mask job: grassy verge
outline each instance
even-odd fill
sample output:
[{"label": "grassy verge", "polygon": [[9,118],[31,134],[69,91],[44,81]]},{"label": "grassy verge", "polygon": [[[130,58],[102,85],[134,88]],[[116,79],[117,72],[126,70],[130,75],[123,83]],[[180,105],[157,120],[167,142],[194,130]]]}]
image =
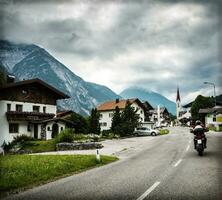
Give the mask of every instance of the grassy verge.
[{"label": "grassy verge", "polygon": [[164,135],[169,134],[170,131],[167,129],[160,129],[159,132],[160,130],[160,135]]},{"label": "grassy verge", "polygon": [[33,153],[44,152],[48,152],[57,150],[56,149],[56,144],[54,139],[50,140],[42,141],[41,140],[33,141],[29,141],[25,143],[22,149],[23,150],[29,151]]},{"label": "grassy verge", "polygon": [[98,164],[96,160],[95,155],[10,155],[6,156],[0,156],[0,192],[3,196],[8,192],[17,190],[21,190],[45,183],[66,176],[86,170],[91,168],[100,166],[117,160],[117,157],[105,156],[101,156],[101,162]]}]

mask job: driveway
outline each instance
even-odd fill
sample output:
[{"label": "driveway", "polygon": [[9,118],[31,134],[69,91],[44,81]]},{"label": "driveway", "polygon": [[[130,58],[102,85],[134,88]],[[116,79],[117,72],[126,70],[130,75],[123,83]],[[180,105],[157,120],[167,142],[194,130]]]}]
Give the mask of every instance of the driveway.
[{"label": "driveway", "polygon": [[[150,136],[136,137],[123,139],[119,139],[107,140],[100,142],[104,147],[103,148],[99,150],[100,154],[105,155],[114,155],[122,159],[126,158],[135,154],[140,151],[147,147],[148,143],[149,144],[153,139],[154,141],[159,139],[159,137],[166,137],[166,135],[162,135],[164,136]],[[50,152],[38,153],[36,154],[43,155],[57,155],[76,154],[95,154],[97,150],[75,150],[71,151],[62,151]]]}]

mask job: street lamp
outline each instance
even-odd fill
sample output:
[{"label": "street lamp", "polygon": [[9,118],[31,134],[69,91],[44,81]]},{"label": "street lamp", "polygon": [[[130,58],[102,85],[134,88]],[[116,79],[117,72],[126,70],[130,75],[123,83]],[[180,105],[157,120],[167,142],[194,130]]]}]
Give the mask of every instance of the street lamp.
[{"label": "street lamp", "polygon": [[204,84],[213,85],[214,89],[214,95],[215,107],[216,105],[216,97],[215,84],[211,82],[204,82]]}]

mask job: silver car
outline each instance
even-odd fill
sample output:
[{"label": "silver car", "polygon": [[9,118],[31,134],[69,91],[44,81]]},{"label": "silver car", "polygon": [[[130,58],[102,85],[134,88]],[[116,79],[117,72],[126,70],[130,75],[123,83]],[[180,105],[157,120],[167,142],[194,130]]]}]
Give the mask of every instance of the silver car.
[{"label": "silver car", "polygon": [[134,132],[134,135],[137,136],[154,136],[159,135],[159,131],[157,130],[152,129],[145,127],[138,127],[140,128],[136,128]]}]

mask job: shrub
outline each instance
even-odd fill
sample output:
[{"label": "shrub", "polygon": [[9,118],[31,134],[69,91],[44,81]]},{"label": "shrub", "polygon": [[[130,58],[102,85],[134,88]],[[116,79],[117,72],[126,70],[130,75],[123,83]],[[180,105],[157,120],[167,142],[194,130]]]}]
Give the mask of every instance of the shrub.
[{"label": "shrub", "polygon": [[69,143],[73,142],[74,138],[74,130],[69,128],[70,129],[66,129],[60,132],[56,138],[56,143],[67,142],[71,142]]},{"label": "shrub", "polygon": [[102,137],[108,137],[110,133],[112,133],[111,129],[107,129],[109,130],[103,130],[102,133]]},{"label": "shrub", "polygon": [[167,129],[160,129],[159,132],[160,130],[160,135],[164,135],[169,133],[170,131]]},{"label": "shrub", "polygon": [[12,142],[9,142],[7,143],[4,141],[1,147],[3,148],[5,152],[9,152],[10,148],[11,150],[13,146]]},{"label": "shrub", "polygon": [[14,144],[20,144],[21,145],[27,142],[28,141],[32,141],[35,139],[31,137],[24,134],[22,135],[21,135],[14,137],[13,141],[11,142]]},{"label": "shrub", "polygon": [[31,137],[24,134],[20,135],[19,135],[13,138],[12,142],[10,142],[6,143],[4,140],[4,142],[2,146],[2,148],[5,150],[3,151],[9,152],[11,149],[16,148],[21,148],[30,141],[31,141],[35,140]]},{"label": "shrub", "polygon": [[211,131],[216,131],[217,129],[213,124],[209,124],[208,126],[208,130]]}]

